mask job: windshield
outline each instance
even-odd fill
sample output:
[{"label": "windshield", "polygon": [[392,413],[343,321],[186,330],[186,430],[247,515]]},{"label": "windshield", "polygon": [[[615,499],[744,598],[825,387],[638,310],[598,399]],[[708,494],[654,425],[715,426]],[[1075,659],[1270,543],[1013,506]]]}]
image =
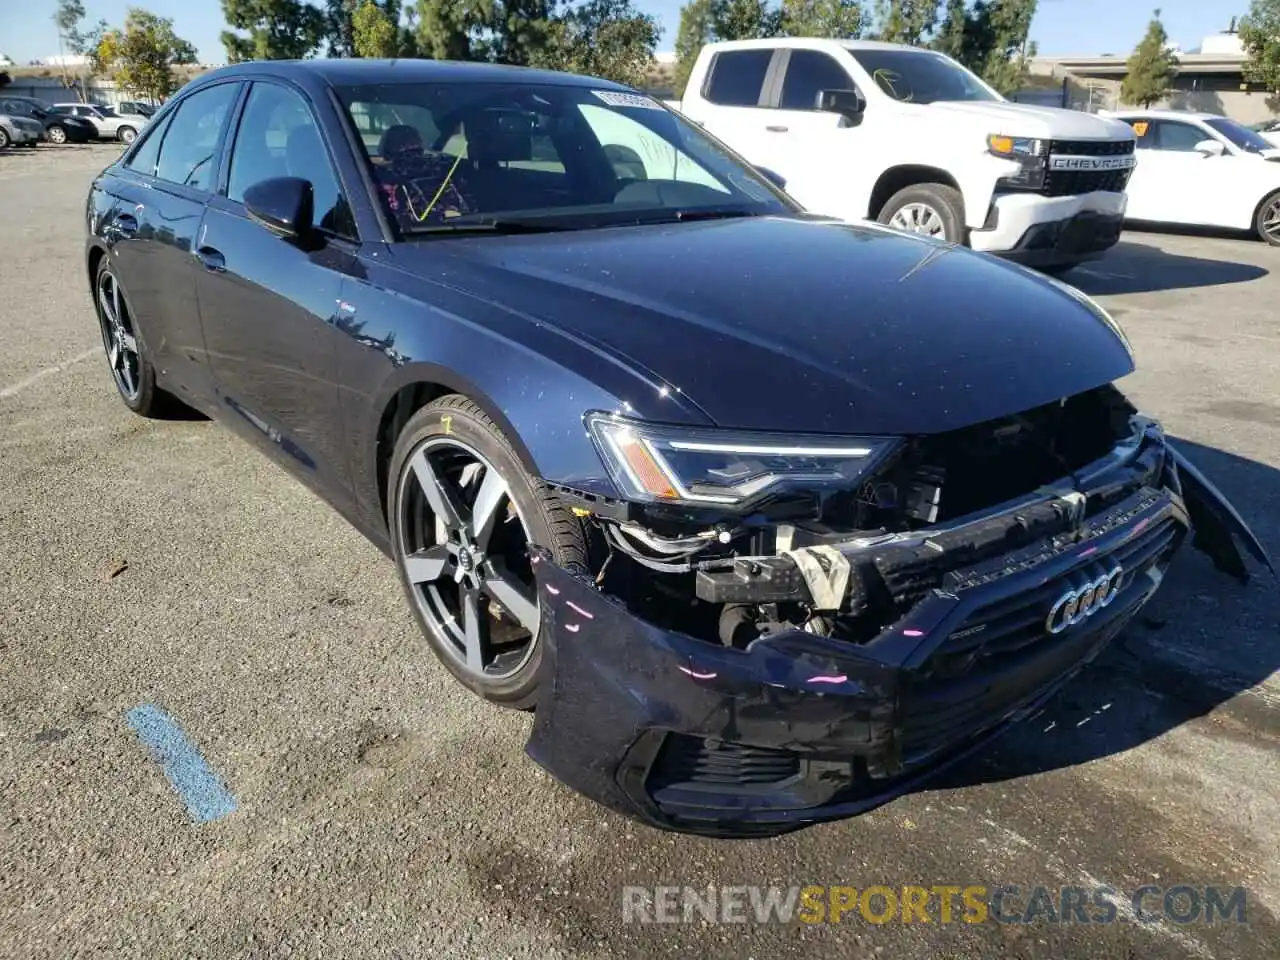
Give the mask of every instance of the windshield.
[{"label": "windshield", "polygon": [[1209,118],[1205,123],[1237,147],[1247,152],[1256,153],[1270,149],[1274,146],[1256,132],[1233,120],[1225,118]]},{"label": "windshield", "polygon": [[747,216],[798,211],[792,202],[720,144],[647,95],[582,86],[523,84],[400,83],[345,87],[338,90],[366,150],[369,165],[387,211],[405,234],[486,224],[571,229],[722,216]]},{"label": "windshield", "polygon": [[852,56],[873,79],[884,93],[898,101],[925,104],[942,101],[997,101],[1003,99],[969,71],[954,61],[940,54],[922,50],[878,49],[855,49],[848,50]]}]

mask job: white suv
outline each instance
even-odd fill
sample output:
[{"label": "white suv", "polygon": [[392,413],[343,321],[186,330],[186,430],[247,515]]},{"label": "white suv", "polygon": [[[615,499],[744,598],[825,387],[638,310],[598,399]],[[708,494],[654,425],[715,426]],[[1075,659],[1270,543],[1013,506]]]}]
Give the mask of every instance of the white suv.
[{"label": "white suv", "polygon": [[677,108],[758,167],[774,172],[798,201],[811,210],[851,220],[867,219],[957,242],[1053,271],[1100,256],[1118,241],[1125,210],[1125,187],[1136,158],[1134,132],[1123,123],[1082,112],[1012,103],[951,58],[937,52],[895,44],[798,38],[712,43],[702,49]]},{"label": "white suv", "polygon": [[138,114],[121,114],[109,106],[97,104],[67,103],[53,104],[52,110],[54,114],[78,116],[88,120],[94,124],[100,138],[116,139],[126,144],[132,143],[137,134],[148,121],[148,117]]}]

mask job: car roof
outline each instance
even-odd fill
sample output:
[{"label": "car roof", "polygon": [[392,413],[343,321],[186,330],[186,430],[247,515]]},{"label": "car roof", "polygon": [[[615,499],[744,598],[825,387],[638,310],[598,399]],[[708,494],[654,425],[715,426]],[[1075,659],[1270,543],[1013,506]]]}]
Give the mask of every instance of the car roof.
[{"label": "car roof", "polygon": [[1214,119],[1225,119],[1222,115],[1209,113],[1185,111],[1154,109],[1124,109],[1126,110],[1106,111],[1103,115],[1115,118],[1132,117],[1142,117],[1152,119],[1190,120],[1203,121]]},{"label": "car roof", "polygon": [[483,63],[405,58],[399,59],[333,59],[250,61],[225,66],[202,76],[201,81],[256,75],[276,76],[301,81],[317,79],[329,85],[388,84],[424,82],[460,83],[495,83],[500,82],[533,83],[625,90],[631,89],[607,80],[533,68]]},{"label": "car roof", "polygon": [[718,51],[740,49],[781,48],[798,49],[802,48],[831,50],[840,49],[852,51],[907,51],[928,54],[937,54],[937,52],[905,44],[865,40],[843,40],[808,37],[776,37],[772,38],[720,41],[710,44],[713,50]]}]

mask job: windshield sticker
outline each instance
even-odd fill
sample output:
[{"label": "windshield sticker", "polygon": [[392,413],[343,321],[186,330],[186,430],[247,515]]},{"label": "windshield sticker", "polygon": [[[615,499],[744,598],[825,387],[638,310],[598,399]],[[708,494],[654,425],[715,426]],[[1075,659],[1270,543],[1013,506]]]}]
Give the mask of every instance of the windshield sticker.
[{"label": "windshield sticker", "polygon": [[607,105],[618,107],[630,107],[663,111],[663,106],[651,98],[640,94],[635,94],[616,91],[610,91],[592,90],[593,95]]},{"label": "windshield sticker", "polygon": [[1148,130],[1149,124],[1147,121],[1135,121],[1132,126],[1138,138],[1140,138],[1145,136]]}]

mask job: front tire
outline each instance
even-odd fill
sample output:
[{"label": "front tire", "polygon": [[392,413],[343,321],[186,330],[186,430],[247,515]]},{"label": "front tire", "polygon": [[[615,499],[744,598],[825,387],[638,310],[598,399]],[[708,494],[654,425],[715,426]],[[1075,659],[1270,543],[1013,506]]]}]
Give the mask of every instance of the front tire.
[{"label": "front tire", "polygon": [[0,150],[8,148],[10,145],[10,138],[6,131],[2,128],[0,128]]},{"label": "front tire", "polygon": [[458,681],[479,696],[505,707],[524,710],[536,704],[538,667],[542,660],[541,617],[534,575],[527,548],[531,542],[548,548],[556,564],[585,571],[589,556],[586,529],[579,519],[527,474],[507,438],[479,406],[466,397],[454,393],[431,402],[412,417],[399,435],[388,472],[388,512],[393,553],[411,609],[433,652]]},{"label": "front tire", "polygon": [[1280,246],[1280,191],[1276,191],[1263,200],[1258,209],[1254,223],[1255,231],[1260,239],[1273,246]]},{"label": "front tire", "polygon": [[966,243],[963,196],[955,188],[939,183],[921,183],[904,188],[893,195],[884,205],[877,215],[878,222],[906,232],[916,233],[953,243]]}]

